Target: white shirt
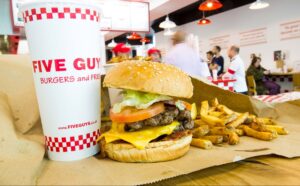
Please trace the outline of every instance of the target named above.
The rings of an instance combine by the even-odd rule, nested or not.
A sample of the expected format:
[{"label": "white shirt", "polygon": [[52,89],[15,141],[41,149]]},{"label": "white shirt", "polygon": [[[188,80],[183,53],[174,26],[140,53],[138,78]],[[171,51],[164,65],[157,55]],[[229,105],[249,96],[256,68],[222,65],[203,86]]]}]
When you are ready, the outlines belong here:
[{"label": "white shirt", "polygon": [[190,47],[185,43],[179,43],[181,44],[176,44],[167,54],[165,58],[165,63],[174,65],[175,66],[179,68],[191,76],[199,76],[205,78],[209,77],[210,75],[209,69],[207,63],[202,60],[195,50]]},{"label": "white shirt", "polygon": [[247,92],[248,90],[246,80],[245,68],[243,60],[241,59],[239,55],[237,55],[231,59],[230,65],[228,69],[228,71],[225,75],[225,76],[229,74],[231,75],[233,79],[236,79],[236,81],[234,84],[234,90],[237,92]]}]

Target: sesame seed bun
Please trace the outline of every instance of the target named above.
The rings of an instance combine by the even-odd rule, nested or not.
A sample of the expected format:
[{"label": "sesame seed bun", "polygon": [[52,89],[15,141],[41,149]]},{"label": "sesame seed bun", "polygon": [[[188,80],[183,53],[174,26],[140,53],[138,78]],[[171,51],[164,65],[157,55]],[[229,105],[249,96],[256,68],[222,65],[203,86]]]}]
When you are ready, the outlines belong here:
[{"label": "sesame seed bun", "polygon": [[176,97],[188,98],[192,97],[193,93],[193,86],[190,77],[185,73],[176,67],[175,66],[161,63],[145,61],[125,61],[117,65],[108,71],[104,79],[104,86],[109,87],[116,88],[127,89],[158,94],[171,96]]}]

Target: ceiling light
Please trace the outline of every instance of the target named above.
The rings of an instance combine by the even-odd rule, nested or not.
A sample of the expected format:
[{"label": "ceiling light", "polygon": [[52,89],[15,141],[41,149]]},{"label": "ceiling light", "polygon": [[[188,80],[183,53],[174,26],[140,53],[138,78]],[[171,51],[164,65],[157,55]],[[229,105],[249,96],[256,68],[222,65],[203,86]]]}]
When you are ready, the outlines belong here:
[{"label": "ceiling light", "polygon": [[224,5],[217,0],[206,0],[202,3],[201,3],[198,9],[202,11],[211,11],[216,10],[222,7]]},{"label": "ceiling light", "polygon": [[114,40],[114,38],[107,46],[110,48],[114,48],[117,44]]},{"label": "ceiling light", "polygon": [[165,20],[166,21],[161,22],[159,25],[160,28],[166,29],[171,28],[175,28],[177,26],[174,21],[169,20],[169,19],[168,15]]},{"label": "ceiling light", "polygon": [[165,30],[163,34],[165,36],[169,36],[174,35],[175,32],[169,28],[165,29]]},{"label": "ceiling light", "polygon": [[249,9],[254,10],[263,9],[268,7],[269,5],[270,4],[261,0],[256,0],[256,2],[255,2],[250,5]]},{"label": "ceiling light", "polygon": [[131,32],[133,33],[126,38],[129,40],[138,40],[142,38],[140,35],[135,32]]},{"label": "ceiling light", "polygon": [[211,23],[211,21],[210,20],[206,18],[203,18],[198,21],[198,25],[206,25]]},{"label": "ceiling light", "polygon": [[200,25],[207,25],[211,23],[211,19],[210,21],[209,19],[205,17],[205,13],[203,11],[203,15],[202,19],[199,20],[197,24]]}]

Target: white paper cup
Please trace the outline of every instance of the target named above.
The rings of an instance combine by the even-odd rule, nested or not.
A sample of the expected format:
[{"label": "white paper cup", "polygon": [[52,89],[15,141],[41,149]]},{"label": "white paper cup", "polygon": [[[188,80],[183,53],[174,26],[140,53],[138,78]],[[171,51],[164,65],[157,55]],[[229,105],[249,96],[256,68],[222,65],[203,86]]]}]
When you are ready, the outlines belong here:
[{"label": "white paper cup", "polygon": [[80,1],[58,0],[53,1],[40,1],[23,4],[21,9],[25,24],[26,35],[29,43],[29,48],[32,61],[33,73],[45,139],[45,145],[50,159],[60,161],[69,161],[82,159],[96,154],[99,150],[96,140],[100,133],[100,65],[101,61],[100,56],[100,12],[98,7],[92,4],[82,3]]}]

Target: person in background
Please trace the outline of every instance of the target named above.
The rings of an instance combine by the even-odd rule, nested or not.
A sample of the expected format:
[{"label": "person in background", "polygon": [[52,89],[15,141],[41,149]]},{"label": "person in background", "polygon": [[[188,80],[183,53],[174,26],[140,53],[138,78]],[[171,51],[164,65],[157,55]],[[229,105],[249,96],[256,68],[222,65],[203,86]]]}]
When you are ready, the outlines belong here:
[{"label": "person in background", "polygon": [[213,57],[214,55],[212,51],[208,51],[206,54],[207,59],[208,61],[207,60],[208,66],[211,74],[212,76],[212,71],[214,70],[218,70],[218,65],[213,62]]},{"label": "person in background", "polygon": [[210,77],[209,69],[207,63],[205,63],[203,59],[200,58],[200,56],[195,49],[192,48],[185,43],[186,38],[186,34],[184,32],[178,31],[172,36],[172,38],[173,46],[170,51],[166,54],[165,61],[165,63],[173,65],[179,68],[184,71],[188,74],[192,76],[197,76],[201,77],[206,78]]},{"label": "person in background", "polygon": [[232,45],[228,50],[228,56],[230,59],[230,64],[227,72],[222,76],[224,78],[222,79],[228,78],[228,77],[236,80],[234,83],[234,88],[235,92],[247,95],[248,89],[247,85],[246,80],[245,68],[244,63],[240,56],[239,57],[239,52],[240,50],[238,46]]},{"label": "person in background", "polygon": [[212,51],[214,54],[213,62],[218,65],[218,76],[219,76],[224,73],[224,59],[222,55],[221,57],[220,51],[221,53],[221,48],[220,46],[217,46],[213,47]]},{"label": "person in background", "polygon": [[261,58],[259,57],[254,57],[252,60],[251,64],[248,69],[247,72],[247,76],[253,76],[255,80],[256,84],[256,90],[258,95],[261,95],[266,94],[267,90],[269,93],[269,95],[275,95],[280,93],[280,89],[281,89],[280,85],[279,85],[272,81],[267,80],[264,76],[270,74],[270,72],[271,71],[267,70],[261,66]]},{"label": "person in background", "polygon": [[107,62],[110,63],[118,63],[129,59],[129,54],[130,56],[131,49],[128,47],[123,43],[118,43],[112,50],[113,54],[114,52],[115,57],[114,57],[109,61]]},{"label": "person in background", "polygon": [[147,53],[148,53],[148,56],[149,60],[150,60],[154,62],[161,62],[162,57],[161,55],[161,51],[155,48],[150,48],[152,49],[149,49]]},{"label": "person in background", "polygon": [[250,59],[251,61],[256,57],[257,57],[255,53],[251,53],[250,55]]}]

